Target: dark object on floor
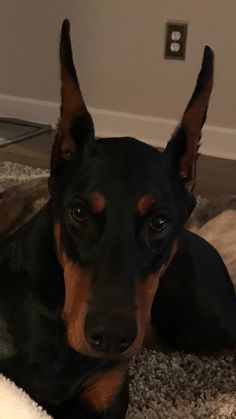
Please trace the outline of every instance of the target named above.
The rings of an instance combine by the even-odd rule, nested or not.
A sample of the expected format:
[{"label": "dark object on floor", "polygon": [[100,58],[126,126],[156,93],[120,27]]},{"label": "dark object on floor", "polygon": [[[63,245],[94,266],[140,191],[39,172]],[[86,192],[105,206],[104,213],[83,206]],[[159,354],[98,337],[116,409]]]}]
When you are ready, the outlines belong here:
[{"label": "dark object on floor", "polygon": [[187,224],[187,228],[192,229],[190,230],[195,231],[198,233],[199,229],[209,221],[219,215],[223,212],[227,210],[236,210],[236,195],[225,195],[214,200],[210,202],[205,200],[199,203],[197,207],[190,218]]},{"label": "dark object on floor", "polygon": [[0,117],[0,147],[1,147],[33,137],[52,130],[50,125],[41,124],[12,118]]},{"label": "dark object on floor", "polygon": [[[206,46],[201,70],[196,87],[179,126],[162,154],[152,147],[132,138],[95,139],[93,122],[84,102],[73,63],[69,31],[69,21],[64,21],[62,29],[60,50],[62,89],[61,118],[52,153],[49,186],[51,199],[30,221],[2,241],[0,255],[1,296],[0,317],[4,334],[0,348],[0,370],[47,410],[55,418],[124,419],[128,403],[128,364],[130,359],[140,348],[150,321],[152,305],[158,288],[160,278],[176,260],[178,271],[175,276],[190,278],[189,287],[193,275],[201,286],[189,294],[194,300],[199,293],[212,295],[213,306],[209,306],[208,300],[202,300],[206,305],[202,311],[206,317],[213,311],[216,322],[193,322],[187,342],[183,327],[180,334],[185,349],[219,350],[236,348],[236,297],[226,269],[218,253],[202,239],[196,242],[195,236],[183,229],[195,205],[192,191],[195,185],[197,152],[213,83],[213,52]],[[204,264],[206,260],[209,266],[206,274],[210,276],[218,275],[216,288],[213,282],[204,290]],[[195,305],[189,301],[189,319],[194,321]],[[159,326],[155,311],[152,310],[154,328]],[[214,327],[214,340],[212,341],[209,327]],[[172,310],[172,302],[169,298],[168,313]],[[228,322],[228,312],[232,315],[232,321]],[[225,304],[228,311],[223,317]],[[170,330],[175,338],[176,329]],[[167,288],[167,294],[172,292],[172,288]],[[196,347],[200,336],[200,348]]]},{"label": "dark object on floor", "polygon": [[49,199],[48,184],[48,179],[44,177],[28,181],[16,186],[14,186],[5,191],[0,194],[0,240],[8,236],[13,233],[28,221],[46,204]]}]

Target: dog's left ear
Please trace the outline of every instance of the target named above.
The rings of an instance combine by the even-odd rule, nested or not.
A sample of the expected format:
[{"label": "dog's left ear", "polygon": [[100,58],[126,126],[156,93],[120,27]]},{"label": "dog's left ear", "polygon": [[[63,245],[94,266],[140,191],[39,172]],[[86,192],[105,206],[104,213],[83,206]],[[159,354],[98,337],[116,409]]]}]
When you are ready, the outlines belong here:
[{"label": "dog's left ear", "polygon": [[53,170],[55,168],[58,162],[64,159],[68,160],[72,158],[75,152],[82,149],[87,141],[94,138],[94,127],[91,115],[88,111],[83,98],[80,87],[74,64],[70,36],[70,22],[66,19],[63,23],[61,28],[60,51],[61,83],[61,115],[58,127],[58,130],[53,148],[51,164]]},{"label": "dog's left ear", "polygon": [[214,59],[214,54],[210,47],[206,46],[204,52],[201,70],[198,76],[196,87],[184,113],[181,123],[179,127],[168,144],[164,153],[171,158],[171,160],[179,174],[184,180],[186,187],[189,191],[193,190],[196,182],[196,162],[198,155],[198,150],[200,146],[201,135],[201,131],[205,121],[210,97],[213,85]]}]

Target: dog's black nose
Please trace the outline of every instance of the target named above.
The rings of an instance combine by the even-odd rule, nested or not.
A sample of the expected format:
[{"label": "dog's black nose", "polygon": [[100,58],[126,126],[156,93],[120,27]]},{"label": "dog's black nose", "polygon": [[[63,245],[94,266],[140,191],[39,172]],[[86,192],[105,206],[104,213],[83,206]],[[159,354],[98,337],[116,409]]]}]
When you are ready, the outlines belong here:
[{"label": "dog's black nose", "polygon": [[137,334],[137,328],[135,319],[126,318],[122,319],[118,317],[116,318],[109,316],[99,316],[94,314],[92,315],[88,315],[85,322],[85,337],[90,347],[96,352],[100,354],[109,355],[122,354],[120,353],[124,352],[131,346],[135,339]]}]

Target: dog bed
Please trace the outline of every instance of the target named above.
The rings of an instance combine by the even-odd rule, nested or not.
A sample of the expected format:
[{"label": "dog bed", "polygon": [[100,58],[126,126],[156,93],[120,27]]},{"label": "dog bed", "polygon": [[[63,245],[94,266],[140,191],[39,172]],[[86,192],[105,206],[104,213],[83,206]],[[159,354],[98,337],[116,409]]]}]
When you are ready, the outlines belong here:
[{"label": "dog bed", "polygon": [[[130,391],[131,399],[127,419],[172,419],[195,418],[236,419],[236,360],[235,355],[226,355],[218,357],[199,357],[182,353],[166,353],[156,350],[142,350],[133,360],[130,367]],[[0,179],[0,235],[9,234],[30,218],[48,200],[47,181],[48,172],[8,162],[0,163],[1,172]],[[197,208],[188,225],[189,228],[213,242],[224,251],[224,256],[230,265],[231,273],[235,274],[235,265],[236,253],[226,251],[236,244],[235,232],[232,228],[232,223],[236,224],[236,197],[227,197],[213,203],[209,203],[201,199]],[[25,419],[50,418],[40,408],[12,383],[0,375],[0,419]],[[2,214],[6,215],[5,222]],[[221,237],[220,242],[217,238]]]},{"label": "dog bed", "polygon": [[51,417],[44,412],[40,406],[39,406],[27,396],[25,392],[15,386],[15,384],[1,375],[0,376],[0,419],[45,419]]}]

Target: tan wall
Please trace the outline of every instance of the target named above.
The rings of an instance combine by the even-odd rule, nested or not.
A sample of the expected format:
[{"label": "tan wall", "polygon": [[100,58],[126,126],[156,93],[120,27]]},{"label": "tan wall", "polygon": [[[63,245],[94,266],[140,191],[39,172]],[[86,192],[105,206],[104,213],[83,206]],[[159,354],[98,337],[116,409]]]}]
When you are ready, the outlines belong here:
[{"label": "tan wall", "polygon": [[[74,52],[77,58],[79,50],[79,72],[81,82],[88,105],[92,107],[169,118],[179,118],[190,95],[200,63],[204,45],[208,43],[214,48],[216,55],[216,65],[215,88],[209,115],[208,123],[221,126],[236,127],[236,38],[235,34],[236,0],[230,0],[147,0],[8,0],[2,1],[0,17],[0,93],[52,101],[59,101],[57,50],[58,37],[61,20],[65,17],[71,18]],[[167,20],[176,20],[189,21],[187,58],[185,62],[164,60],[163,56],[165,24]]]}]

